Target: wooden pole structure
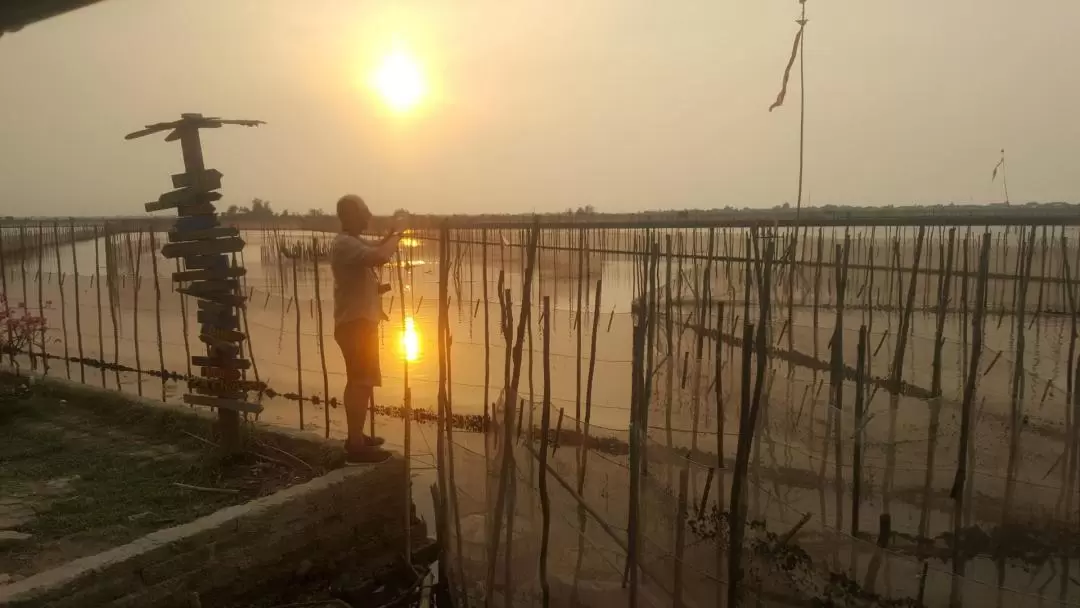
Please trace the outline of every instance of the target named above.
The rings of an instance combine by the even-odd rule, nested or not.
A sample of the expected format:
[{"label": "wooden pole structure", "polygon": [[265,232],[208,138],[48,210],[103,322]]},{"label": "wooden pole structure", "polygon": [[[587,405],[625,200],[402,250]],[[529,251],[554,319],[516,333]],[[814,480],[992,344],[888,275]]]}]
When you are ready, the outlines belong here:
[{"label": "wooden pole structure", "polygon": [[[330,435],[330,400],[328,374],[325,353],[325,344],[323,320],[323,310],[321,296],[318,255],[312,255],[312,261],[315,297],[316,321],[318,336],[318,345],[323,381],[324,435],[328,439]],[[313,251],[317,245],[317,239],[312,237]],[[374,430],[371,435],[374,436]]]},{"label": "wooden pole structure", "polygon": [[189,283],[180,292],[199,299],[198,321],[200,325],[200,339],[206,346],[206,356],[191,357],[191,364],[202,369],[198,382],[188,381],[193,392],[183,396],[187,404],[217,408],[219,443],[225,456],[232,456],[240,452],[240,412],[259,414],[262,405],[247,403],[244,399],[250,384],[241,380],[241,371],[250,368],[250,362],[240,357],[240,345],[247,337],[240,329],[236,311],[246,301],[236,278],[243,275],[243,269],[229,266],[228,254],[243,250],[244,243],[235,228],[220,226],[213,203],[220,199],[221,172],[205,167],[199,130],[227,125],[256,126],[262,122],[249,120],[226,120],[193,114],[182,114],[178,121],[154,124],[126,136],[129,140],[160,132],[168,132],[166,141],[180,141],[185,171],[172,176],[173,190],[144,206],[148,212],[176,209],[179,217],[168,235],[169,243],[162,247],[162,255],[169,259],[183,258],[186,270],[173,274],[173,281]]},{"label": "wooden pole structure", "polygon": [[[177,293],[180,305],[181,320],[185,357],[186,371],[186,375],[189,380],[192,376],[191,360],[187,305],[185,294],[178,290],[174,284],[173,290]],[[174,260],[176,274],[180,273],[180,259]]]},{"label": "wooden pole structure", "polygon": [[[981,355],[985,322],[984,318],[986,303],[991,239],[989,233],[984,233],[981,244],[976,292],[976,298],[973,309],[971,340],[971,354],[968,374],[964,388],[957,468],[950,494],[954,502],[953,523],[953,539],[960,538],[961,523],[967,474],[969,441],[972,419],[972,407],[979,371],[979,360]],[[962,608],[961,581],[965,574],[966,565],[961,543],[954,541],[952,549],[953,575],[950,596],[950,608]]]},{"label": "wooden pole structure", "polygon": [[[100,251],[99,227],[94,226],[93,230],[94,252],[94,280],[96,291],[96,298],[98,345],[99,349],[98,354],[100,369],[102,388],[106,388],[106,374],[104,344],[104,335],[101,290]],[[41,285],[41,275],[40,266],[43,260],[39,257],[39,289]],[[41,233],[39,229],[39,255],[41,255]],[[39,303],[43,299],[40,290],[39,292]],[[44,354],[44,338],[42,344]]]},{"label": "wooden pole structure", "polygon": [[119,355],[120,325],[117,318],[118,314],[119,299],[118,288],[116,280],[118,275],[117,263],[116,259],[118,248],[115,242],[115,236],[108,222],[105,226],[105,246],[110,316],[113,339],[113,366],[117,391],[121,389],[121,379],[119,367]]},{"label": "wooden pole structure", "polygon": [[[551,509],[547,483],[548,471],[548,443],[550,426],[551,404],[550,339],[551,312],[549,296],[543,296],[543,326],[542,324],[544,401],[541,416],[541,425],[539,458],[540,462],[539,487],[542,520],[539,565],[539,572],[541,591],[541,605],[546,608],[550,605],[550,589],[548,579],[548,556],[550,533]],[[509,607],[511,597],[506,599]]]}]

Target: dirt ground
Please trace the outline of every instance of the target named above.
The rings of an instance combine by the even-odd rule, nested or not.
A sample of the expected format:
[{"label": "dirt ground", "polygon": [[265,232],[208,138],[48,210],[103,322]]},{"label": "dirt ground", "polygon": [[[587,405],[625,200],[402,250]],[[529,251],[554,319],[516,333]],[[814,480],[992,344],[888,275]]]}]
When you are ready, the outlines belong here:
[{"label": "dirt ground", "polygon": [[154,530],[188,522],[227,506],[244,502],[314,477],[315,471],[279,458],[247,453],[224,463],[215,447],[190,424],[158,414],[132,411],[128,408],[91,407],[43,385],[27,383],[26,379],[0,375],[0,524],[0,586],[40,571],[129,542]]}]

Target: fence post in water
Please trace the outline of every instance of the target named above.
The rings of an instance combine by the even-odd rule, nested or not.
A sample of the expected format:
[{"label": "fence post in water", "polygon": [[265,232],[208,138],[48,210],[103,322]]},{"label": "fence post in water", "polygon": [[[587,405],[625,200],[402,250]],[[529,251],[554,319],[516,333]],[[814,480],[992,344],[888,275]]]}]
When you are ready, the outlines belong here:
[{"label": "fence post in water", "polygon": [[864,420],[865,380],[867,352],[867,326],[860,326],[857,358],[854,430],[853,437],[854,442],[853,455],[853,482],[851,530],[852,536],[857,538],[859,533],[862,477],[862,452],[864,440]]},{"label": "fence post in water", "polygon": [[944,327],[950,299],[955,238],[955,228],[950,228],[945,255],[939,255],[939,267],[938,300],[933,360],[932,395],[929,402],[930,418],[928,433],[928,448],[923,493],[923,500],[918,531],[920,546],[928,534],[930,506],[930,491],[933,481],[939,427],[942,402],[942,351],[944,344]]},{"label": "fence post in water", "polygon": [[[971,336],[971,354],[968,374],[964,388],[957,468],[950,494],[954,502],[953,523],[953,539],[960,539],[960,535],[965,486],[967,479],[968,454],[972,417],[972,407],[979,371],[979,361],[982,350],[983,335],[985,324],[984,320],[987,292],[990,243],[990,233],[984,233],[980,252],[976,296],[973,314]],[[965,573],[965,559],[961,543],[953,541],[952,548],[953,574],[950,595],[950,608],[962,608],[961,583]]]},{"label": "fence post in water", "polygon": [[[489,425],[491,418],[489,397],[490,381],[490,323],[488,281],[487,229],[481,229],[481,267],[482,297],[484,301],[484,374],[482,431],[484,438],[485,477],[485,489],[489,485],[488,481],[491,474],[490,457]],[[485,491],[486,512],[490,518],[490,499],[489,492]],[[530,344],[530,358],[532,349]]]},{"label": "fence post in water", "polygon": [[[665,364],[665,395],[664,399],[665,415],[665,432],[667,449],[670,453],[673,449],[672,415],[673,411],[675,364],[677,352],[673,350],[674,346],[673,341],[674,335],[672,288],[672,235],[668,233],[665,237],[665,300],[664,304],[666,357]],[[668,470],[668,484],[673,480],[673,468],[669,463]]]},{"label": "fence post in water", "polygon": [[[551,321],[550,296],[543,296],[543,367],[544,401],[541,414],[539,491],[540,495],[542,521],[539,566],[539,573],[543,607],[548,608],[550,601],[550,590],[548,580],[548,550],[550,530],[551,510],[547,481],[548,441],[550,425],[551,403],[550,344],[550,327]],[[510,606],[511,598],[507,598],[506,606]],[[489,597],[494,594],[489,592]]]},{"label": "fence post in water", "polygon": [[750,419],[751,414],[750,399],[754,327],[752,323],[744,322],[742,344],[741,393],[739,430],[729,509],[729,531],[728,588],[727,605],[732,608],[739,606],[739,587],[742,577],[741,561],[745,511],[744,488],[755,422]]},{"label": "fence post in water", "polygon": [[[38,223],[37,247],[38,267],[37,272],[39,317],[45,319],[45,306],[43,288],[45,278],[43,269],[44,259],[44,226]],[[49,359],[46,347],[46,327],[42,322],[40,333],[40,349],[43,373],[48,375],[49,367]],[[100,298],[100,284],[98,290],[99,346],[102,341]],[[105,385],[105,369],[103,365],[101,369],[103,389]],[[97,242],[96,238],[97,230],[95,226],[95,262],[97,262]],[[99,348],[102,364],[104,361],[103,348]],[[97,278],[100,282],[100,272],[98,268]]]},{"label": "fence post in water", "polygon": [[[911,332],[910,323],[916,293],[918,274],[925,234],[925,226],[920,226],[917,236],[906,300],[903,306],[896,336],[897,342],[888,384],[890,394],[889,417],[889,437],[883,486],[883,507],[886,513],[890,508],[896,456],[895,449],[896,442],[895,437],[900,394],[902,389],[904,357],[908,339]],[[899,261],[899,239],[895,247],[896,256]],[[903,279],[899,275],[899,262],[897,262],[898,283]]]},{"label": "fence post in water", "polygon": [[167,376],[164,357],[162,332],[161,317],[161,292],[158,271],[156,238],[155,238],[152,226],[148,231],[150,242],[150,254],[154,282],[156,334],[159,358],[159,369],[161,376],[161,398],[163,402],[166,401],[166,380]]},{"label": "fence post in water", "polygon": [[[1024,259],[1018,259],[1019,273],[1014,293],[1019,302],[1014,308],[1016,319],[1015,332],[1015,359],[1012,383],[1009,455],[1007,465],[1007,474],[1002,517],[1002,525],[1008,523],[1015,491],[1015,479],[1020,447],[1020,437],[1023,420],[1022,410],[1025,381],[1024,377],[1026,306],[1035,242],[1035,228],[1032,227],[1026,248],[1022,227],[1019,232],[1020,251],[1024,253]],[[1071,367],[1065,374],[1071,374]]]},{"label": "fence post in water", "polygon": [[[329,439],[330,431],[330,400],[324,342],[323,311],[321,297],[319,269],[319,261],[317,253],[317,239],[312,237],[313,253],[312,260],[315,296],[316,321],[318,336],[318,345],[324,390],[323,395],[324,419],[325,428],[324,436]],[[374,436],[374,428],[371,428],[371,435]],[[372,407],[372,421],[374,418],[374,411]]]},{"label": "fence post in water", "polygon": [[105,237],[106,271],[110,313],[114,348],[113,355],[113,367],[117,391],[121,390],[121,381],[119,365],[119,325],[117,315],[118,299],[119,295],[116,280],[118,274],[116,256],[117,249],[112,231],[107,222],[104,229]]},{"label": "fence post in water", "polygon": [[[583,433],[579,450],[580,465],[578,470],[577,491],[579,495],[583,495],[587,469],[589,445],[593,390],[595,370],[598,330],[602,298],[602,278],[596,281],[595,300],[593,308],[589,363],[586,387]],[[571,593],[571,605],[576,607],[578,595],[580,575],[583,559],[586,523],[586,513],[584,507],[578,504],[578,518],[579,530],[577,558],[574,573],[574,583]]]},{"label": "fence post in water", "polygon": [[[192,378],[191,360],[189,334],[187,306],[185,294],[174,287],[179,299],[180,304],[181,320],[185,356],[186,372],[188,379]],[[180,263],[178,257],[175,261],[175,272],[180,274]],[[245,326],[245,333],[247,331]]]},{"label": "fence post in water", "polygon": [[844,308],[847,289],[850,241],[846,233],[843,246],[835,244],[836,319],[832,343],[831,384],[834,426],[833,432],[835,461],[834,466],[834,483],[836,490],[835,528],[841,531],[843,514],[843,444],[842,429],[844,364],[843,341],[844,326],[843,322]]},{"label": "fence post in water", "polygon": [[[7,277],[6,260],[3,235],[4,233],[3,226],[0,224],[0,292],[6,297],[8,292],[7,285]],[[5,324],[4,328],[6,339],[9,343],[11,330]],[[8,352],[9,364],[14,365],[14,352]],[[10,300],[6,304],[10,309]]]},{"label": "fence post in water", "polygon": [[[28,287],[27,275],[25,262],[27,253],[25,234],[25,225],[20,225],[18,233],[19,235],[19,250],[20,270],[22,294],[22,304],[25,308],[24,311],[29,310]],[[31,369],[34,370],[37,366],[36,359],[32,348],[33,344],[32,340],[27,343],[27,350],[31,364]],[[42,357],[44,360],[44,352],[42,352]]]},{"label": "fence post in water", "polygon": [[61,265],[60,233],[59,228],[59,222],[55,222],[53,227],[54,239],[54,245],[59,293],[60,297],[61,327],[63,335],[64,354],[65,368],[67,379],[71,380],[70,359],[69,344],[66,320],[66,300],[64,296],[64,276]]},{"label": "fence post in water", "polygon": [[[298,298],[298,276],[297,259],[301,253],[298,247],[297,255],[292,258],[292,282],[295,319],[296,349],[297,381],[298,408],[299,416],[299,428],[304,431],[304,406],[302,368],[301,339],[301,319],[300,306]],[[361,429],[363,421],[361,420]]]},{"label": "fence post in water", "polygon": [[77,236],[73,222],[70,226],[70,240],[73,266],[75,311],[75,315],[77,338],[77,349],[79,360],[80,383],[85,383],[85,364],[81,324],[80,282],[79,277],[78,263],[76,251],[76,244]]},{"label": "fence post in water", "polygon": [[[98,364],[101,377],[102,388],[106,388],[106,374],[104,348],[102,302],[101,293],[100,253],[98,228],[95,224],[92,235],[94,246],[94,270],[93,281],[95,287],[97,318],[98,348]],[[41,234],[39,230],[39,255],[41,255],[42,243]],[[40,268],[41,261],[39,257],[39,289],[41,285]],[[39,291],[39,303],[42,299],[42,295]],[[44,339],[42,351],[44,355]]]},{"label": "fence post in water", "polygon": [[132,283],[133,287],[133,334],[137,390],[139,396],[143,396],[142,383],[142,374],[140,348],[139,333],[139,295],[141,284],[141,252],[142,234],[141,229],[138,233],[138,242],[133,252],[130,233],[127,234],[126,243],[129,260],[134,266]]},{"label": "fence post in water", "polygon": [[[412,421],[411,398],[411,391],[409,383],[409,362],[406,350],[402,347],[403,387],[404,432],[403,442],[404,460],[405,504],[410,505],[412,500],[411,485],[411,425]],[[408,310],[405,299],[404,274],[403,270],[405,258],[399,247],[396,262],[396,271],[400,302],[402,337],[407,329]],[[410,508],[406,508],[404,514],[404,527],[406,563],[411,566],[412,543],[411,536],[412,513]],[[442,521],[441,517],[437,523]]]}]

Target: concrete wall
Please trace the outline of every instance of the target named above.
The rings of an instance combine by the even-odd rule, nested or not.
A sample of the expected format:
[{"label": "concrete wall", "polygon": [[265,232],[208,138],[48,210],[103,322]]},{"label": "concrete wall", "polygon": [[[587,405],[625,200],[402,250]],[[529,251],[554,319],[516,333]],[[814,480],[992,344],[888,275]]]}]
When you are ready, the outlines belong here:
[{"label": "concrete wall", "polygon": [[188,608],[190,592],[199,592],[203,607],[210,608],[245,596],[267,583],[282,584],[300,570],[323,571],[356,559],[379,561],[402,553],[404,539],[402,520],[406,506],[403,459],[395,458],[381,465],[338,469],[313,480],[242,505],[226,508],[190,523],[154,532],[129,544],[43,572],[0,588],[0,606],[67,608],[113,607],[118,608]]},{"label": "concrete wall", "polygon": [[[380,565],[404,552],[403,518],[407,505],[404,460],[398,455],[384,464],[339,468],[344,459],[340,443],[295,430],[257,423],[245,425],[244,437],[286,450],[304,459],[322,476],[241,505],[226,508],[189,523],[156,531],[131,543],[73,561],[0,588],[0,606],[67,608],[121,607],[128,608],[190,608],[190,593],[198,592],[203,608],[212,608],[249,597],[261,587],[286,584],[300,572],[332,574],[343,566]],[[182,405],[161,403],[64,380],[35,377],[51,391],[82,407],[140,417],[143,424],[163,424],[204,435],[213,432],[214,415]],[[414,527],[414,539],[425,535],[423,525]]]}]

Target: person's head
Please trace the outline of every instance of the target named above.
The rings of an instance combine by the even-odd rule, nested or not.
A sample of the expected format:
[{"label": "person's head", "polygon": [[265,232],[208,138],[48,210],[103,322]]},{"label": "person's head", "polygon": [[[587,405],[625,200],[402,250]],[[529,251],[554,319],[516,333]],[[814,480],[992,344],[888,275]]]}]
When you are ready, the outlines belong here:
[{"label": "person's head", "polygon": [[342,226],[342,230],[347,233],[354,235],[358,235],[368,228],[372,215],[366,204],[361,197],[353,194],[349,194],[340,198],[337,203],[337,214]]}]

